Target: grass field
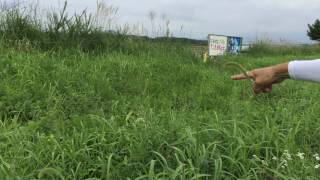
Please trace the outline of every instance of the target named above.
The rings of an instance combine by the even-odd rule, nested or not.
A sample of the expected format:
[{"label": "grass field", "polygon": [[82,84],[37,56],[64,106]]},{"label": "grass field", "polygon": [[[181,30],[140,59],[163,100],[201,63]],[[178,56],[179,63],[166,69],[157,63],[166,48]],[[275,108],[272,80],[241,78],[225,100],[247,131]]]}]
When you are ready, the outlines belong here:
[{"label": "grass field", "polygon": [[251,81],[235,82],[230,80],[230,76],[240,71],[236,68],[224,66],[228,62],[237,62],[250,69],[298,59],[318,59],[320,55],[319,46],[301,47],[281,46],[273,47],[260,42],[254,45],[249,51],[237,56],[224,56],[203,64],[201,57],[187,40],[182,43],[169,37],[154,39],[136,36],[129,36],[123,32],[107,33],[96,27],[91,27],[92,21],[86,13],[69,18],[65,12],[66,5],[60,13],[52,13],[46,24],[42,24],[41,19],[21,12],[17,9],[1,11],[0,18],[0,179],[128,179],[196,179],[317,179],[320,175],[320,89],[319,85],[306,82],[296,82],[289,80],[275,87],[272,93],[255,96],[251,91]]},{"label": "grass field", "polygon": [[[160,46],[154,51],[143,51],[137,55],[130,55],[119,52],[96,55],[74,51],[43,52],[35,50],[23,51],[1,46],[0,51],[0,67],[1,71],[0,102],[1,115],[0,134],[0,179],[84,179],[90,178],[113,179],[285,179],[316,179],[320,174],[320,170],[314,167],[319,163],[314,155],[320,153],[319,114],[320,100],[320,86],[316,84],[288,81],[276,87],[273,93],[264,95],[254,96],[250,89],[250,82],[233,82],[229,78],[237,69],[223,67],[223,62],[236,61],[249,68],[259,67],[287,61],[296,58],[311,59],[319,57],[320,53],[309,56],[303,55],[276,55],[260,56],[247,54],[220,58],[217,63],[204,64],[191,53],[188,48],[177,48]],[[305,153],[303,159],[299,158],[298,153]]]}]

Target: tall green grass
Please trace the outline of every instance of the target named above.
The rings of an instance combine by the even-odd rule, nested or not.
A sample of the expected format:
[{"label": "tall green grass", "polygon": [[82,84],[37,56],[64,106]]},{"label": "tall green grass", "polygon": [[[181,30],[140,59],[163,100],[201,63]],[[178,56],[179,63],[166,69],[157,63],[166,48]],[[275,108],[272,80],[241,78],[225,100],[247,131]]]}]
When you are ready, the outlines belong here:
[{"label": "tall green grass", "polygon": [[[80,13],[70,16],[67,12],[68,4],[66,0],[64,5],[60,11],[48,11],[47,14],[43,14],[37,6],[27,6],[27,4],[18,5],[11,8],[1,8],[0,25],[0,31],[1,39],[10,47],[20,47],[27,50],[31,48],[41,50],[52,51],[67,49],[78,49],[85,52],[101,53],[117,51],[118,52],[135,53],[140,50],[147,49],[150,47],[148,38],[133,36],[129,36],[126,31],[119,28],[118,30],[106,29],[111,26],[110,24],[107,28],[99,19],[109,17],[98,17],[104,14],[101,12],[96,14],[90,13],[85,10]],[[107,7],[103,9],[109,10]]]},{"label": "tall green grass", "polygon": [[316,55],[319,53],[320,49],[320,45],[318,44],[310,45],[306,44],[306,45],[285,44],[281,44],[277,45],[272,43],[265,40],[258,40],[252,44],[251,45],[248,51],[244,53],[253,56],[264,56],[285,55],[297,55],[295,56],[304,55],[306,56],[311,55]]},{"label": "tall green grass", "polygon": [[[231,82],[229,76],[238,70],[225,68],[222,63],[204,64],[185,48],[170,49],[155,43],[157,51],[143,51],[134,55],[120,52],[92,55],[79,50],[48,52],[34,50],[18,52],[15,48],[0,47],[0,67],[1,71],[0,104],[1,119],[0,128],[0,178],[5,179],[55,179],[87,179],[91,178],[106,179],[296,179],[303,177],[316,180],[320,172],[315,167],[318,162],[312,155],[319,152],[319,139],[318,128],[320,124],[319,117],[319,86],[315,84],[289,81],[274,88],[274,93],[258,96],[251,94],[249,82]],[[259,57],[236,56],[222,57],[222,61],[238,61],[249,69],[282,62],[293,59],[295,55]],[[301,159],[296,155],[299,151],[305,153],[305,158]],[[292,160],[287,159],[285,150],[289,151]],[[304,56],[304,58],[316,58],[316,56]]]},{"label": "tall green grass", "polygon": [[[319,177],[318,161],[315,155],[319,153],[319,106],[320,87],[316,84],[288,81],[274,88],[274,93],[257,96],[252,95],[250,82],[232,82],[229,77],[239,71],[224,66],[224,62],[237,61],[249,69],[284,62],[298,57],[308,59],[319,58],[320,52],[312,48],[309,54],[303,49],[273,49],[251,50],[248,54],[222,57],[218,61],[205,64],[187,46],[167,40],[150,42],[137,37],[120,34],[107,34],[95,29],[91,29],[90,17],[84,13],[70,20],[63,9],[60,15],[52,14],[52,27],[46,28],[32,17],[16,10],[9,10],[8,16],[2,16],[0,50],[0,179],[302,179],[315,179]],[[102,45],[90,47],[88,44],[93,37],[97,38],[96,42],[103,41]],[[296,154],[304,153],[304,159]],[[71,44],[65,39],[74,40]]]}]

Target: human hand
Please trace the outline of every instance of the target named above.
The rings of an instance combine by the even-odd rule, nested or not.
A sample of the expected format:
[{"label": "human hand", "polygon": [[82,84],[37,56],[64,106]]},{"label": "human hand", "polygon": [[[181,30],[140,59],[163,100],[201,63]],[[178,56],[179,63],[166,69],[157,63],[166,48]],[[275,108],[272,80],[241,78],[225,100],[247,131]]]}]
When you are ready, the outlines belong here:
[{"label": "human hand", "polygon": [[247,75],[243,74],[241,74],[235,75],[231,77],[234,80],[239,80],[248,79],[248,75],[253,81],[253,83],[252,88],[255,94],[266,93],[272,92],[272,88],[273,84],[279,83],[286,79],[287,78],[280,75],[283,74],[288,73],[288,64],[281,64],[279,65],[257,69],[247,72]]}]

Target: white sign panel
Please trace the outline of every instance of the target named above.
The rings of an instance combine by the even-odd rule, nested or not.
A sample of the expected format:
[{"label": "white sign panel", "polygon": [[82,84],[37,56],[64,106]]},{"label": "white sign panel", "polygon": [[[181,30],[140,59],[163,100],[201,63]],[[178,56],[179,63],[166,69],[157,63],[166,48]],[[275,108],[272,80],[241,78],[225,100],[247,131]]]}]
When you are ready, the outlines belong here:
[{"label": "white sign panel", "polygon": [[209,56],[217,56],[225,54],[225,53],[227,50],[228,38],[227,36],[213,35],[209,35],[208,39],[209,43]]}]

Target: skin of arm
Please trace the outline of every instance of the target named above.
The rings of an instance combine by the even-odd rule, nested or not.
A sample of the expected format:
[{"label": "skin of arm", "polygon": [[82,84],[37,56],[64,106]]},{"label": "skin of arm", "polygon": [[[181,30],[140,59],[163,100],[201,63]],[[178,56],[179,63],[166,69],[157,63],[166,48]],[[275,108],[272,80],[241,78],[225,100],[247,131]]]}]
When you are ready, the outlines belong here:
[{"label": "skin of arm", "polygon": [[[280,64],[273,66],[263,68],[255,69],[251,71],[247,72],[247,75],[253,79],[253,83],[252,88],[254,93],[257,94],[264,93],[268,93],[272,91],[272,88],[273,84],[281,83],[283,81],[288,78],[284,78],[280,76],[283,74],[288,74],[288,63],[283,63],[285,64]],[[240,74],[230,77],[234,80],[239,80],[248,79],[246,78],[248,77],[243,74]]]}]

